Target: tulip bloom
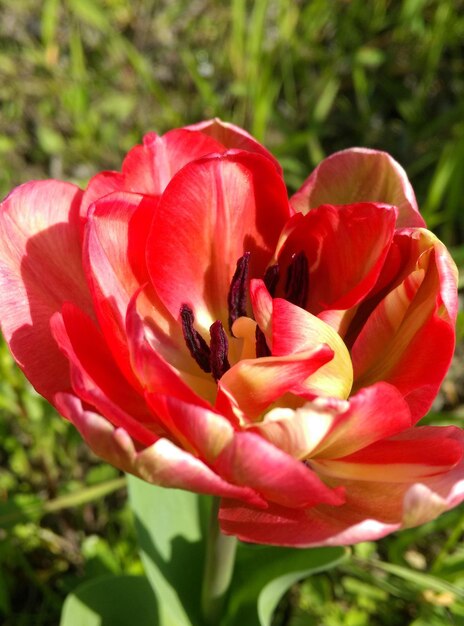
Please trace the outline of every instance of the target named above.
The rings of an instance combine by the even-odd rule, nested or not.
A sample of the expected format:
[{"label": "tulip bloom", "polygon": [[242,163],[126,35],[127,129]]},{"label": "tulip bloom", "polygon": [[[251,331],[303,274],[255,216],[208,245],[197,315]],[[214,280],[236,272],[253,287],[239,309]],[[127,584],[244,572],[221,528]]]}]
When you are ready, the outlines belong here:
[{"label": "tulip bloom", "polygon": [[109,462],[152,483],[221,496],[220,523],[223,531],[247,541],[293,546],[338,545],[379,538],[392,531],[427,521],[464,500],[463,433],[458,428],[415,426],[430,407],[450,363],[454,349],[457,300],[456,269],[444,245],[425,227],[404,170],[386,153],[361,149],[346,150],[325,159],[290,201],[279,164],[265,148],[239,128],[215,120],[172,131],[161,137],[151,133],[126,156],[121,172],[103,172],[92,179],[84,192],[72,184],[56,181],[31,182],[17,188],[3,201],[0,219],[1,324],[12,353],[33,386],[76,426],[94,451]]}]

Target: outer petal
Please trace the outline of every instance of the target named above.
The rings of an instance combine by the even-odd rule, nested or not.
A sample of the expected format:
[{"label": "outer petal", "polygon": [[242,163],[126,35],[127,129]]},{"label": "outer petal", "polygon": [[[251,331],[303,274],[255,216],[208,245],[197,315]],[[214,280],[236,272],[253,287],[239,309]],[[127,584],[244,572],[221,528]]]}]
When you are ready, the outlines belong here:
[{"label": "outer petal", "polygon": [[237,149],[258,153],[270,159],[274,164],[278,172],[282,174],[282,169],[279,163],[271,153],[247,132],[238,126],[222,121],[218,118],[213,119],[197,123],[186,127],[187,129],[199,131],[214,138],[218,141],[226,148]]},{"label": "outer petal", "polygon": [[162,432],[155,417],[148,408],[143,399],[125,379],[115,364],[101,334],[88,317],[71,304],[65,304],[61,315],[56,313],[52,320],[52,328],[54,336],[60,348],[69,360],[73,388],[79,397],[93,406],[117,427],[124,427],[137,441],[149,446],[156,438],[156,434]]},{"label": "outer petal", "polygon": [[413,189],[403,168],[388,153],[364,148],[351,148],[336,153],[323,160],[292,198],[291,203],[296,211],[305,213],[322,204],[348,204],[360,202],[377,202],[389,204],[399,207],[398,226],[426,226],[419,212]]},{"label": "outer petal", "polygon": [[254,433],[241,432],[236,434],[232,441],[219,456],[213,466],[220,475],[236,484],[249,486],[256,490],[268,500],[294,508],[308,507],[323,502],[338,506],[343,503],[343,490],[337,489],[331,490],[305,465],[289,456]]},{"label": "outer petal", "polygon": [[177,440],[182,442],[182,447],[193,452],[197,456],[203,459],[209,464],[215,461],[224,448],[231,442],[235,434],[234,429],[228,420],[221,415],[202,405],[192,404],[171,396],[161,394],[151,393],[147,395],[147,400],[159,416],[167,430],[172,433]]},{"label": "outer petal", "polygon": [[295,410],[287,408],[277,408],[267,414],[262,422],[251,428],[269,441],[295,458],[302,460],[308,458],[332,458],[350,454],[379,440],[398,433],[411,426],[410,410],[399,392],[393,387],[384,383],[380,383],[369,388],[362,390],[348,401],[342,401],[331,398],[318,398]]},{"label": "outer petal", "polygon": [[[415,268],[403,281],[383,298],[368,318],[353,345],[351,352],[355,376],[355,388],[366,387],[381,379],[396,386],[408,401],[415,421],[424,415],[429,408],[452,359],[455,341],[454,322],[456,283],[452,287],[453,275],[451,258],[446,264],[442,244],[436,244],[434,237],[429,238],[427,231],[416,233],[431,246],[420,255]],[[433,365],[430,361],[433,354]]]},{"label": "outer petal", "polygon": [[[464,465],[462,461],[450,469],[434,475],[423,476],[418,480],[408,472],[415,464],[409,464],[405,469],[402,482],[389,482],[390,467],[384,468],[383,479],[378,472],[379,480],[371,482],[367,473],[364,480],[343,480],[341,484],[346,487],[346,504],[339,507],[320,505],[304,510],[297,510],[272,504],[266,511],[257,511],[229,500],[223,501],[219,516],[222,532],[237,535],[239,539],[258,543],[306,547],[321,545],[347,545],[359,542],[376,540],[398,529],[422,524],[433,519],[446,510],[454,507],[464,500]],[[446,439],[452,443],[453,451],[449,457],[459,458],[458,447],[462,451],[464,447],[464,433],[457,429],[447,431]],[[410,450],[414,445],[415,436],[411,434],[411,439],[404,446]],[[420,436],[415,443],[420,447]]]},{"label": "outer petal", "polygon": [[63,302],[69,300],[74,302],[84,310],[91,313],[92,307],[82,266],[77,220],[81,191],[73,185],[55,181],[41,181],[28,183],[17,188],[2,202],[0,217],[0,288],[2,295],[0,301],[0,315],[3,333],[15,358],[37,391],[52,402],[56,392],[70,390],[69,371],[65,359],[59,350],[51,334],[49,325],[51,316],[61,309]]},{"label": "outer petal", "polygon": [[311,463],[323,476],[337,477],[344,481],[355,480],[374,482],[384,482],[388,476],[388,483],[406,483],[426,479],[431,476],[443,473],[452,469],[463,459],[463,443],[454,437],[461,431],[453,427],[414,427],[389,438],[375,442],[370,445],[347,456],[339,458],[312,458]]},{"label": "outer petal", "polygon": [[[149,281],[145,260],[146,241],[153,214],[155,204],[152,198],[136,194],[119,192],[110,194],[94,204],[87,223],[84,244],[84,263],[99,322],[114,358],[126,377],[136,386],[129,355],[125,321],[130,299],[140,291],[140,286]],[[158,349],[172,364],[177,365],[179,360],[185,359],[186,350],[178,324],[170,315],[151,289],[147,288],[137,299],[137,305],[140,315],[150,319],[150,327],[152,334],[156,336]]]},{"label": "outer petal", "polygon": [[187,129],[173,129],[161,137],[152,132],[145,135],[142,146],[137,146],[130,151],[124,161],[122,170],[126,180],[127,189],[140,193],[158,196],[162,193],[174,175],[188,163],[211,153],[224,152],[224,145],[215,139],[204,134]]},{"label": "outer petal", "polygon": [[328,309],[344,310],[354,306],[367,296],[374,286],[383,267],[393,237],[397,212],[391,205],[367,203],[358,203],[342,206],[323,205],[312,210],[304,217],[298,214],[289,222],[279,244],[278,259],[281,270],[284,274],[294,254],[304,251],[309,262],[309,291],[306,306],[312,313],[317,314]]},{"label": "outer petal", "polygon": [[81,206],[81,217],[85,218],[92,203],[110,193],[116,191],[126,191],[151,195],[158,197],[162,193],[174,174],[186,164],[191,161],[211,153],[224,151],[223,145],[214,139],[202,133],[184,129],[174,129],[161,137],[152,131],[143,137],[143,145],[138,145],[131,149],[124,161],[122,167],[122,173],[116,172],[103,172],[98,174],[91,179],[84,195]]},{"label": "outer petal", "polygon": [[59,410],[74,423],[87,443],[97,455],[124,471],[129,472],[150,483],[170,488],[177,488],[245,501],[255,506],[264,506],[263,500],[249,488],[232,485],[218,476],[200,460],[182,450],[166,439],[159,439],[150,446],[141,450],[137,450],[132,439],[123,428],[115,428],[98,414],[83,409],[79,400],[70,394],[59,394],[58,402]]},{"label": "outer petal", "polygon": [[[203,330],[206,336],[210,325],[219,318],[226,327],[228,320],[227,297],[237,261],[246,251],[250,252],[250,276],[262,275],[271,256],[280,232],[289,215],[289,210],[285,186],[269,159],[256,154],[242,152],[218,157],[201,159],[184,167],[173,179],[163,195],[157,210],[147,244],[148,269],[155,289],[174,318],[178,318],[181,305],[188,304],[193,308],[198,330]],[[174,218],[178,225],[173,228]]]},{"label": "outer petal", "polygon": [[147,230],[152,212],[149,199],[144,201],[143,196],[119,192],[110,194],[95,204],[86,225],[84,244],[84,262],[99,322],[112,353],[128,379],[135,380],[130,366],[125,333],[125,317],[130,298],[139,289],[141,281],[146,283],[147,277],[143,254]]}]

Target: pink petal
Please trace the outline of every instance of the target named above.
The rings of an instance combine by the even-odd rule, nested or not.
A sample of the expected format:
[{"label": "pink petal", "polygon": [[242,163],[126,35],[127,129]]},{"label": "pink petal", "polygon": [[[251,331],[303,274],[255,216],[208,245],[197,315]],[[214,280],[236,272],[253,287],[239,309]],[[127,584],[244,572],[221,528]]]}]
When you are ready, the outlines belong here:
[{"label": "pink petal", "polygon": [[274,357],[266,357],[240,361],[224,374],[218,384],[218,395],[216,406],[219,411],[229,413],[227,406],[231,403],[236,404],[240,411],[250,420],[255,420],[272,403],[286,393],[304,394],[305,390],[303,386],[306,380],[333,357],[333,351],[326,345],[319,345],[313,349],[293,355]]},{"label": "pink petal", "polygon": [[313,458],[310,463],[319,472],[327,476],[336,477],[342,480],[358,480],[372,482],[384,482],[387,476],[389,482],[407,483],[416,480],[426,479],[431,476],[449,471],[462,460],[463,452],[462,441],[455,439],[456,431],[455,427],[414,427],[389,438],[378,441],[349,455],[336,459]]},{"label": "pink petal", "polygon": [[155,433],[160,431],[156,417],[150,412],[144,400],[126,380],[117,367],[99,331],[89,318],[73,305],[68,303],[63,306],[62,314],[55,314],[51,323],[53,334],[60,348],[70,362],[73,389],[79,397],[93,406],[117,427],[124,427],[132,437],[146,445],[150,445],[156,438]]},{"label": "pink petal", "polygon": [[363,202],[377,202],[396,206],[399,210],[398,226],[426,226],[419,212],[413,189],[403,168],[388,153],[364,148],[352,148],[335,153],[322,161],[291,200],[292,205],[296,211],[305,213],[323,204],[347,204]]},{"label": "pink petal", "polygon": [[[309,290],[306,308],[315,314],[328,309],[343,310],[355,306],[372,290],[384,265],[394,233],[396,217],[396,209],[389,205],[366,203],[358,203],[342,206],[323,205],[312,210],[303,218],[298,214],[287,225],[278,254],[279,264],[284,275],[293,255],[304,251],[309,263]],[[293,221],[294,228],[290,229]]]},{"label": "pink petal", "polygon": [[123,163],[122,170],[125,177],[126,190],[157,196],[161,195],[173,176],[188,163],[211,153],[224,152],[224,146],[214,138],[188,129],[173,129],[161,137],[152,132],[144,136],[142,145],[134,147],[128,154]]},{"label": "pink petal", "polygon": [[151,220],[152,202],[139,195],[119,192],[110,194],[95,204],[89,216],[85,232],[84,247],[84,262],[98,320],[115,359],[127,378],[135,382],[130,364],[125,331],[125,318],[130,298],[148,278],[144,261],[144,254],[146,234]]},{"label": "pink petal", "polygon": [[0,287],[2,295],[0,303],[0,315],[3,333],[16,360],[38,392],[52,402],[56,392],[70,390],[69,372],[65,359],[60,352],[50,332],[50,319],[56,311],[60,311],[63,302],[70,300],[91,314],[92,308],[91,301],[82,267],[78,225],[78,214],[81,192],[75,185],[54,181],[39,181],[25,184],[14,190],[2,203],[0,217]]},{"label": "pink petal", "polygon": [[348,397],[352,386],[353,378],[353,372],[350,356],[345,344],[340,337],[330,326],[307,311],[280,298],[275,298],[273,302],[272,333],[272,351],[275,356],[296,355],[304,351],[312,350],[322,343],[328,345],[333,352],[333,359],[314,373],[305,386],[314,393],[335,397],[344,398]]},{"label": "pink petal", "polygon": [[[126,322],[128,349],[133,370],[144,389],[151,393],[160,394],[167,394],[204,407],[209,407],[208,403],[203,400],[184,379],[185,375],[174,367],[171,363],[166,361],[150,343],[148,335],[150,330],[143,322],[137,310],[137,304],[140,298],[140,294],[136,293],[131,302],[128,309]],[[209,375],[206,380],[198,379],[197,384],[206,395],[215,395],[216,387]],[[185,357],[191,363],[195,364],[192,358]],[[180,335],[181,331],[178,327],[177,331]]]},{"label": "pink petal", "polygon": [[97,174],[91,178],[86,189],[83,194],[80,209],[80,213],[82,226],[85,226],[86,221],[90,208],[95,201],[100,199],[111,193],[119,191],[125,191],[125,178],[122,173],[114,171],[104,171]]},{"label": "pink petal", "polygon": [[280,175],[283,170],[275,157],[255,139],[251,135],[241,128],[233,124],[221,121],[218,117],[213,119],[197,123],[186,127],[187,129],[199,131],[214,138],[218,141],[226,148],[237,149],[258,153],[267,157],[273,162]]},{"label": "pink petal", "polygon": [[256,506],[266,506],[262,498],[250,488],[232,485],[217,475],[200,460],[179,448],[167,439],[159,439],[151,445],[141,450],[137,450],[132,439],[123,428],[115,428],[98,414],[83,409],[78,399],[69,394],[59,394],[58,403],[61,412],[72,421],[88,444],[97,455],[124,471],[131,473],[150,483],[170,488],[178,488],[223,497],[227,497],[242,500]]},{"label": "pink petal", "polygon": [[84,220],[92,203],[114,191],[126,191],[159,197],[175,173],[187,163],[211,153],[223,152],[224,148],[221,143],[203,133],[195,132],[185,129],[174,129],[161,137],[152,131],[144,136],[142,145],[137,145],[129,151],[122,165],[122,173],[116,172],[103,172],[98,174],[91,179],[84,194],[80,212]]},{"label": "pink petal", "polygon": [[[406,398],[411,409],[414,421],[423,416],[429,409],[452,359],[455,339],[453,313],[455,309],[455,297],[452,293],[453,272],[444,265],[444,258],[441,249],[438,253],[440,259],[437,264],[437,249],[433,244],[420,255],[415,267],[402,282],[383,298],[367,319],[353,345],[351,352],[355,376],[355,388],[366,387],[380,380],[394,384]],[[427,230],[421,233],[422,239],[428,240]],[[450,303],[451,311],[446,308],[445,300]],[[433,365],[430,361],[433,354]]]},{"label": "pink petal", "polygon": [[269,160],[257,154],[241,152],[203,159],[187,165],[175,176],[163,195],[157,210],[147,244],[148,266],[154,288],[174,318],[178,318],[182,304],[189,304],[194,311],[196,327],[207,336],[210,325],[219,318],[226,327],[228,322],[227,296],[237,261],[246,251],[250,252],[250,276],[262,276],[271,256],[281,229],[288,218],[289,210],[284,183]]},{"label": "pink petal", "polygon": [[262,422],[255,425],[252,430],[297,459],[313,458],[317,459],[332,458],[350,454],[379,440],[398,433],[411,426],[411,420],[408,407],[398,391],[393,387],[384,383],[380,383],[372,387],[362,390],[348,401],[342,401],[331,398],[318,398],[295,410],[287,408],[275,409],[267,414]]},{"label": "pink petal", "polygon": [[304,464],[289,456],[254,433],[241,432],[236,434],[232,441],[227,445],[213,465],[216,471],[227,480],[239,485],[246,485],[257,491],[268,500],[293,508],[303,508],[322,502],[337,506],[344,502],[343,491],[339,489],[331,490]]},{"label": "pink petal", "polygon": [[234,429],[228,420],[221,415],[203,405],[193,404],[177,398],[159,393],[148,393],[147,398],[150,405],[160,418],[164,426],[178,441],[182,442],[182,447],[192,451],[195,455],[200,457],[210,464],[217,458],[226,445],[230,443],[235,434]]},{"label": "pink petal", "polygon": [[[363,541],[373,541],[399,529],[422,524],[433,519],[443,512],[460,504],[464,499],[464,464],[462,460],[456,466],[435,475],[422,476],[419,482],[405,470],[403,482],[391,482],[388,462],[384,467],[383,481],[379,471],[378,481],[371,482],[367,472],[364,480],[346,480],[337,482],[346,488],[346,504],[336,507],[321,505],[302,510],[272,504],[264,511],[259,511],[230,500],[223,500],[219,516],[222,530],[227,534],[237,535],[239,539],[257,543],[305,547],[321,545],[347,545]],[[456,459],[458,448],[462,451],[464,446],[464,433],[459,429],[447,430],[445,440],[458,444],[447,457]],[[414,446],[414,436],[406,443],[410,451]],[[417,446],[421,447],[421,436],[416,441]]]}]

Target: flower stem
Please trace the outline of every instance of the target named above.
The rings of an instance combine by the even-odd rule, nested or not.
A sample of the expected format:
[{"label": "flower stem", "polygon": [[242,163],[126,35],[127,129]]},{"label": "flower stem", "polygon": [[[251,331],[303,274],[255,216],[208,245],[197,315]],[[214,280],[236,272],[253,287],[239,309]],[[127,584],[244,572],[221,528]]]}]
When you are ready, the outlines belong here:
[{"label": "flower stem", "polygon": [[221,612],[228,588],[232,578],[236,553],[237,541],[235,537],[223,535],[220,530],[218,520],[220,498],[213,498],[207,540],[202,592],[202,609],[205,622],[208,626],[217,625],[221,617]]}]

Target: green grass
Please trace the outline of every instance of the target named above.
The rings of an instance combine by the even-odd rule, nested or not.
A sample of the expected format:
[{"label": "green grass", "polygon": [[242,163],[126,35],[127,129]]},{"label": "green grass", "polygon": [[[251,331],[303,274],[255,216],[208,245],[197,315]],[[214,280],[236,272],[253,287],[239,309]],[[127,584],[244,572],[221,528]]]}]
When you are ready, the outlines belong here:
[{"label": "green grass", "polygon": [[[223,0],[140,1],[114,0],[0,0],[0,197],[17,184],[33,178],[60,177],[83,184],[99,169],[118,168],[125,152],[149,130],[162,131],[216,115],[243,126],[263,142],[281,159],[290,190],[295,190],[324,155],[355,144],[390,151],[408,171],[429,224],[452,248],[459,265],[464,265],[463,173],[464,169],[464,2],[460,0],[347,1]],[[79,582],[105,572],[140,572],[133,531],[118,473],[91,456],[74,430],[40,399],[14,367],[4,345],[0,353],[0,620],[7,626],[56,626],[63,596]],[[276,623],[292,626],[388,626],[464,625],[463,577],[464,565],[463,510],[450,512],[432,524],[356,548],[355,558],[336,572],[316,577],[295,588],[281,605]],[[460,423],[462,406],[448,402],[444,420]]]}]

